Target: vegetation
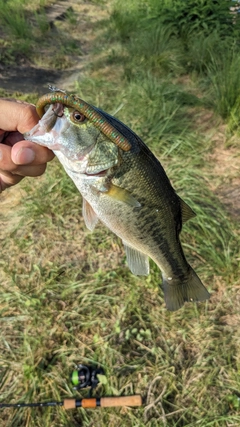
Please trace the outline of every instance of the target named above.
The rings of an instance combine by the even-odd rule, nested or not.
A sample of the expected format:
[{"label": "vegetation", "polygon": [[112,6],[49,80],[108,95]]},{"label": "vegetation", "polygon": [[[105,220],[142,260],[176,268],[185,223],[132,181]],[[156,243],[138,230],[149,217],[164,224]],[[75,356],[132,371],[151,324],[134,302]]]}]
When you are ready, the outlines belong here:
[{"label": "vegetation", "polygon": [[[64,69],[73,65],[82,53],[79,47],[78,39],[77,35],[72,35],[72,30],[75,24],[75,19],[74,14],[70,8],[65,12],[65,21],[55,21],[54,26],[52,21],[47,16],[47,11],[52,4],[57,2],[53,0],[38,0],[33,2],[30,0],[0,0],[0,23],[1,27],[0,38],[0,56],[1,64],[13,65],[30,61],[35,65],[57,69]],[[67,26],[68,32],[66,30]]]},{"label": "vegetation", "polygon": [[[233,14],[230,9],[237,4],[231,1],[222,2],[217,0],[213,2],[192,0],[186,3],[180,0],[165,0],[161,2],[156,1],[140,2],[132,2],[130,13],[125,14],[122,7],[122,2],[116,4],[112,17],[111,25],[114,32],[122,43],[124,51],[125,75],[127,79],[137,78],[141,74],[151,73],[160,80],[161,84],[166,81],[166,77],[171,74],[172,78],[182,75],[196,75],[199,80],[204,78],[205,89],[209,87],[208,99],[213,103],[214,110],[224,119],[230,119],[233,113],[238,109],[240,80],[239,68],[240,46],[240,14]],[[138,60],[142,67],[134,66]]]},{"label": "vegetation", "polygon": [[[44,176],[35,180],[29,179],[1,195],[0,224],[1,257],[0,262],[1,291],[0,296],[0,386],[2,402],[61,400],[75,395],[68,378],[76,363],[97,363],[106,370],[107,383],[97,388],[100,395],[115,395],[140,393],[145,400],[142,408],[115,408],[64,412],[62,408],[1,409],[0,426],[9,427],[75,426],[198,427],[238,427],[240,422],[239,408],[240,354],[239,325],[240,318],[239,273],[239,225],[227,201],[221,197],[220,188],[230,189],[240,173],[232,167],[227,169],[225,160],[221,165],[216,162],[221,153],[232,153],[232,159],[239,157],[238,138],[240,87],[239,61],[240,52],[237,16],[229,12],[230,3],[193,1],[122,0],[118,2],[106,2],[103,6],[111,5],[111,15],[93,29],[98,35],[85,78],[76,82],[76,90],[84,99],[118,117],[141,136],[159,158],[179,195],[192,207],[198,216],[183,226],[182,241],[187,258],[212,294],[210,301],[202,304],[188,304],[176,313],[168,312],[164,307],[160,272],[152,261],[150,275],[146,278],[133,276],[128,270],[121,242],[100,224],[93,233],[87,232],[81,213],[81,197],[56,160],[51,163]],[[23,98],[36,100],[36,94],[29,94]],[[11,33],[21,48],[22,39]],[[20,7],[30,6],[25,0]],[[81,396],[87,396],[88,390],[81,392]],[[100,7],[96,1],[96,14]],[[73,26],[68,20],[64,25]],[[220,136],[219,129],[226,133]]]}]

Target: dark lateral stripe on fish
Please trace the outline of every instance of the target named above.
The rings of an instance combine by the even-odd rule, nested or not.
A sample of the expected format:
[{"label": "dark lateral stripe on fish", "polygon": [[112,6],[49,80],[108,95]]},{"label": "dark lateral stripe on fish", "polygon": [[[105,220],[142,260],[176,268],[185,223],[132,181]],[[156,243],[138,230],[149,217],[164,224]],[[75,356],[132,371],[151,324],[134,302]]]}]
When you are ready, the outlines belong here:
[{"label": "dark lateral stripe on fish", "polygon": [[37,102],[36,107],[36,111],[41,119],[45,112],[45,105],[57,103],[61,103],[66,106],[74,108],[82,114],[87,118],[106,136],[115,144],[124,151],[128,151],[131,149],[131,145],[127,138],[126,138],[113,126],[104,117],[98,110],[78,97],[74,95],[61,92],[55,92],[46,94],[40,98]]}]

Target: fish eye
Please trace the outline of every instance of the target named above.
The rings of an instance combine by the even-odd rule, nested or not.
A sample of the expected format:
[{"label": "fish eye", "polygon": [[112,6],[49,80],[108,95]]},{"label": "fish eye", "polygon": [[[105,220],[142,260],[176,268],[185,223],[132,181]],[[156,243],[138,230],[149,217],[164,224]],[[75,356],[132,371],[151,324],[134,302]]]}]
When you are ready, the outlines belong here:
[{"label": "fish eye", "polygon": [[78,111],[74,111],[72,114],[72,117],[73,121],[80,123],[80,122],[84,122],[86,118],[83,114]]}]

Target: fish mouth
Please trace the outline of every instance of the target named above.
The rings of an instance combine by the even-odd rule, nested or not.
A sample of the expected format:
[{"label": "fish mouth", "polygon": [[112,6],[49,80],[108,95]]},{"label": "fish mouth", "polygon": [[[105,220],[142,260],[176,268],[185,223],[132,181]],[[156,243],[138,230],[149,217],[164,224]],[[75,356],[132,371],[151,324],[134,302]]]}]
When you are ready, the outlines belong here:
[{"label": "fish mouth", "polygon": [[55,116],[60,117],[62,117],[64,114],[64,107],[65,107],[64,105],[60,103],[55,103],[57,104],[52,104],[52,110]]},{"label": "fish mouth", "polygon": [[90,173],[86,173],[86,172],[83,174],[89,177],[102,177],[106,176],[108,170],[107,169],[102,171],[101,171],[97,173],[93,173],[92,174]]}]

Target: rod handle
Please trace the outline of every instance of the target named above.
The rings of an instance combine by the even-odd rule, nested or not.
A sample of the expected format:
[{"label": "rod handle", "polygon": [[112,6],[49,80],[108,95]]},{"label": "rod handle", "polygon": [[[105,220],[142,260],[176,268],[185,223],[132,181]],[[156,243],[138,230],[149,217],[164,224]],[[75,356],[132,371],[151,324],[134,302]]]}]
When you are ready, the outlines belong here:
[{"label": "rod handle", "polygon": [[63,407],[67,410],[69,409],[73,409],[76,408],[76,399],[64,399],[63,403]]},{"label": "rod handle", "polygon": [[131,395],[133,396],[129,396],[109,397],[105,397],[101,398],[101,406],[104,407],[108,407],[127,406],[141,406],[142,404],[142,397],[139,395]]},{"label": "rod handle", "polygon": [[130,396],[109,397],[97,398],[87,398],[79,400],[73,399],[65,399],[63,402],[63,406],[66,410],[70,409],[74,409],[77,407],[90,408],[94,408],[98,406],[105,407],[131,406],[141,406],[142,404],[142,399],[140,395],[134,395]]}]

